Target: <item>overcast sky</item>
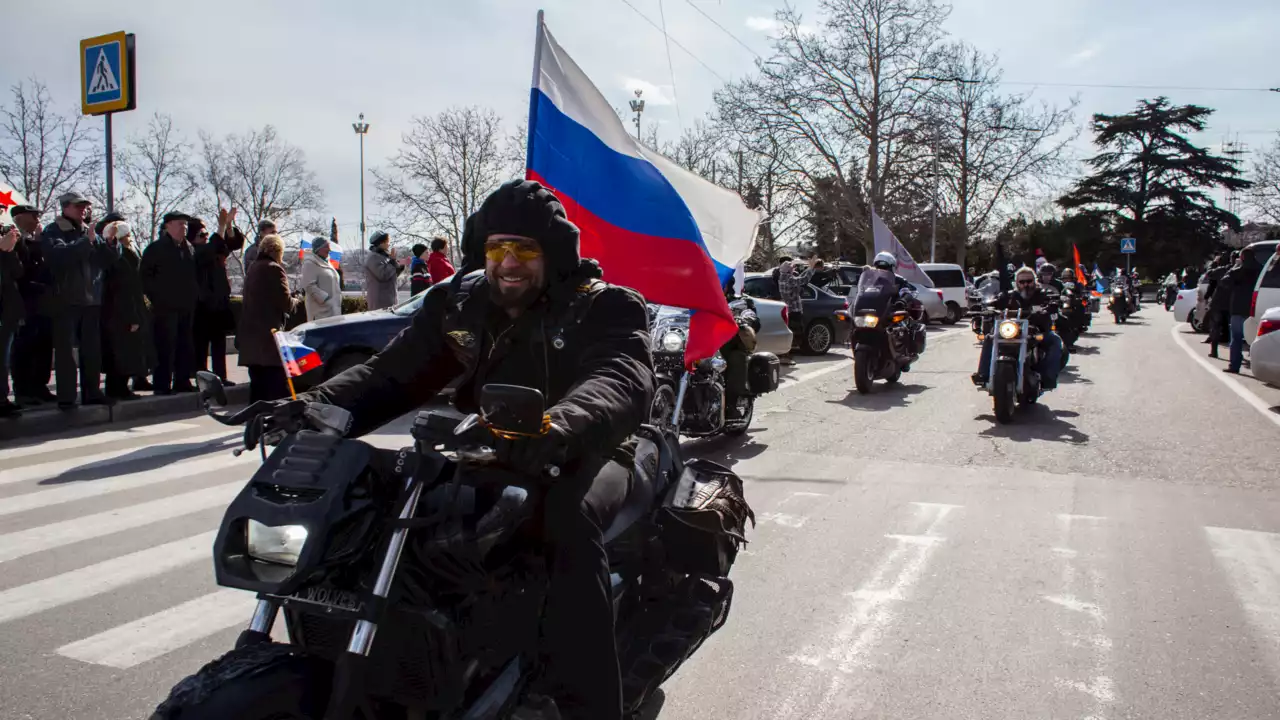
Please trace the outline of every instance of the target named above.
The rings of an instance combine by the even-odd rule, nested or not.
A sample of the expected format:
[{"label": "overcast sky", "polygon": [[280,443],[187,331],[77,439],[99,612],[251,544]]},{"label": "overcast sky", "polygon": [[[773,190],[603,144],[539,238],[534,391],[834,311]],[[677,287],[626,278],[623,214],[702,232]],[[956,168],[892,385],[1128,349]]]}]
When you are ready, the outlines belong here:
[{"label": "overcast sky", "polygon": [[[116,116],[117,135],[140,129],[154,111],[169,113],[189,139],[201,128],[220,134],[271,124],[305,151],[346,238],[353,237],[359,218],[359,145],[350,125],[361,111],[372,126],[366,141],[366,163],[373,166],[394,153],[409,119],[457,105],[480,104],[496,108],[512,126],[526,113],[537,3],[514,0],[362,0],[223,0],[217,4],[162,0],[63,0],[26,4],[20,14],[8,13],[5,42],[0,42],[0,79],[6,87],[34,74],[45,82],[62,105],[78,104],[78,40],[121,29],[137,34],[138,110]],[[957,0],[945,28],[953,36],[1000,55],[1008,81],[1040,84],[1007,86],[1058,103],[1078,94],[1081,121],[1093,112],[1127,112],[1138,98],[1167,94],[1176,102],[1202,104],[1219,109],[1203,142],[1217,146],[1229,130],[1254,149],[1270,142],[1280,125],[1280,93],[1059,87],[1050,83],[1256,88],[1280,86],[1280,59],[1273,35],[1280,22],[1278,0]],[[758,0],[594,0],[542,0],[551,32],[617,107],[625,106],[633,87],[646,87],[646,122],[658,122],[669,139],[709,109],[713,92],[722,82],[750,72],[755,55],[697,11],[703,11],[757,53],[768,54],[772,14],[781,3]],[[628,2],[657,24],[664,10],[669,35],[698,58],[671,46],[674,73],[669,72],[663,38]],[[799,0],[795,5],[812,18],[818,0]],[[376,201],[368,194],[369,216],[376,216]]]}]

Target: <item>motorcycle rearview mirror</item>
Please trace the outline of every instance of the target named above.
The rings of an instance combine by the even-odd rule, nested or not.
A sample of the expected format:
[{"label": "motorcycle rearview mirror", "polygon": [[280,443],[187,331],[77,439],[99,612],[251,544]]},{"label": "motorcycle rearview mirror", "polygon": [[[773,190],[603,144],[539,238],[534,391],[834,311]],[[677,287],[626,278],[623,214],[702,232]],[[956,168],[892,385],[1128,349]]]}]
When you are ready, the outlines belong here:
[{"label": "motorcycle rearview mirror", "polygon": [[218,376],[208,371],[197,371],[196,376],[196,382],[199,392],[199,398],[205,406],[212,404],[220,407],[225,406],[228,402],[224,386]]},{"label": "motorcycle rearview mirror", "polygon": [[491,383],[482,386],[480,400],[480,413],[488,426],[510,432],[529,435],[542,435],[545,407],[544,396],[539,390],[521,386]]}]

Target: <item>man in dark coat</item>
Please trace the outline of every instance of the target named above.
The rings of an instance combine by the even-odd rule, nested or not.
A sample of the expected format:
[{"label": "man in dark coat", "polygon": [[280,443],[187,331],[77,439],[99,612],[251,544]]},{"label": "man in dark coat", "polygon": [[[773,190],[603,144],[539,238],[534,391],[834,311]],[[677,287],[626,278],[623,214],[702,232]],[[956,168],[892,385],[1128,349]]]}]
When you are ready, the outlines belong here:
[{"label": "man in dark coat", "polygon": [[108,396],[120,400],[131,400],[139,397],[129,390],[128,379],[148,373],[149,348],[152,343],[140,275],[140,259],[134,247],[131,225],[126,222],[120,221],[107,224],[102,233],[104,239],[117,256],[108,267],[104,281],[103,304],[103,336],[105,379],[105,391]]},{"label": "man in dark coat", "polygon": [[80,392],[81,402],[86,405],[109,404],[110,400],[101,392],[101,331],[100,324],[102,277],[111,254],[107,246],[96,238],[90,225],[91,202],[77,192],[68,192],[58,199],[63,213],[42,231],[41,250],[52,272],[54,304],[53,323],[55,354],[55,371],[58,407],[66,411],[75,407],[77,366],[75,350],[78,345]]},{"label": "man in dark coat", "polygon": [[1241,251],[1236,266],[1229,271],[1221,283],[1230,289],[1229,308],[1231,333],[1229,363],[1224,372],[1238,374],[1243,363],[1244,335],[1244,324],[1252,314],[1254,289],[1262,267],[1253,251],[1247,248]]},{"label": "man in dark coat", "polygon": [[1232,266],[1229,257],[1225,255],[1219,255],[1207,275],[1205,304],[1206,302],[1206,313],[1205,322],[1208,327],[1208,336],[1203,343],[1211,345],[1208,357],[1218,358],[1218,346],[1229,339],[1230,317],[1228,310],[1231,293],[1229,287],[1223,285],[1223,281]]},{"label": "man in dark coat", "polygon": [[164,215],[161,236],[144,250],[140,265],[140,270],[144,291],[151,305],[154,337],[157,359],[153,382],[156,395],[167,395],[177,392],[194,392],[191,380],[194,376],[192,324],[198,296],[197,274],[193,248],[186,238],[186,225],[190,217],[178,211]]},{"label": "man in dark coat", "polygon": [[14,396],[19,405],[30,406],[53,402],[57,399],[48,389],[53,367],[52,298],[52,277],[40,246],[41,238],[40,213],[35,207],[19,204],[10,209],[10,215],[19,232],[19,240],[14,252],[23,267],[19,287],[25,310],[24,320],[14,340],[11,356]]},{"label": "man in dark coat", "polygon": [[[497,441],[499,458],[510,467],[534,473],[553,461],[565,470],[546,490],[544,531],[550,548],[551,582],[543,618],[543,637],[548,658],[546,684],[565,719],[617,720],[621,718],[621,685],[615,648],[609,572],[602,536],[625,497],[630,480],[629,437],[646,418],[655,390],[645,301],[634,291],[602,283],[596,262],[579,258],[579,233],[553,194],[533,181],[513,181],[496,190],[467,222],[462,244],[464,261],[459,278],[431,287],[411,325],[368,363],[351,368],[299,398],[342,406],[353,413],[352,435],[364,434],[431,399],[455,377],[462,377],[453,400],[462,412],[475,411],[484,384],[505,383],[542,389],[549,405],[550,430],[540,437]],[[273,413],[272,422],[297,411],[298,403],[263,406],[251,412]]]},{"label": "man in dark coat", "polygon": [[228,254],[228,245],[221,235],[227,231],[224,227],[210,239],[200,219],[195,219],[188,224],[187,236],[194,249],[198,289],[198,297],[194,320],[195,370],[211,370],[227,385],[235,385],[227,377],[226,352],[226,336],[234,330],[231,306],[231,288],[225,265]]},{"label": "man in dark coat", "polygon": [[0,418],[16,417],[22,413],[19,405],[9,400],[10,355],[13,340],[26,315],[19,287],[19,281],[24,271],[16,251],[20,238],[16,227],[11,226],[0,237]]}]

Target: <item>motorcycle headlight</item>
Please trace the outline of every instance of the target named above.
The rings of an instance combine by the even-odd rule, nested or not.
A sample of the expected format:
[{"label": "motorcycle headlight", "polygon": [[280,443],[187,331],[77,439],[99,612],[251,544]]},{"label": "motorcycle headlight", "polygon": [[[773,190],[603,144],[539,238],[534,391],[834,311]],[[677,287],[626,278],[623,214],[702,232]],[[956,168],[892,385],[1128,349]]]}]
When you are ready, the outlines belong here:
[{"label": "motorcycle headlight", "polygon": [[685,338],[682,333],[674,331],[668,331],[662,336],[661,343],[663,350],[667,352],[678,352],[683,350],[685,346]]},{"label": "motorcycle headlight", "polygon": [[862,328],[876,328],[879,320],[878,316],[872,315],[860,315],[855,318],[855,326]]},{"label": "motorcycle headlight", "polygon": [[308,535],[306,528],[300,525],[268,526],[251,519],[247,521],[246,542],[247,554],[254,559],[277,564],[292,566],[296,565]]},{"label": "motorcycle headlight", "polygon": [[998,330],[1000,337],[1006,340],[1016,339],[1021,331],[1018,323],[1010,321],[1004,321],[1000,323]]}]

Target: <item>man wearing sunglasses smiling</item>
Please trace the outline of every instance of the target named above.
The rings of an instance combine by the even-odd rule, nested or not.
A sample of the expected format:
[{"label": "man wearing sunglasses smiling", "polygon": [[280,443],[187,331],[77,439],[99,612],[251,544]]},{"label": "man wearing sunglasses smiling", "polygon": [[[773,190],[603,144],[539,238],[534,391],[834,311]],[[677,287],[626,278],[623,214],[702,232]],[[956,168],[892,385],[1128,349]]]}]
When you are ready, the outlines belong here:
[{"label": "man wearing sunglasses smiling", "polygon": [[[462,412],[476,412],[481,387],[491,382],[541,389],[549,406],[550,430],[540,437],[496,441],[500,461],[536,476],[550,462],[564,468],[559,478],[549,482],[544,499],[544,538],[550,548],[551,582],[543,617],[544,693],[554,696],[563,719],[620,720],[622,699],[619,665],[615,648],[609,567],[602,536],[628,494],[635,455],[630,436],[645,419],[654,393],[647,307],[635,291],[605,284],[598,264],[579,255],[579,232],[554,194],[533,181],[513,181],[496,190],[467,221],[462,240],[463,266],[456,276],[429,289],[412,323],[378,355],[300,396],[300,400],[325,402],[348,409],[354,418],[349,436],[356,437],[424,404],[455,378],[462,377],[453,402]],[[276,415],[300,412],[304,403],[262,403],[258,412]]]},{"label": "man wearing sunglasses smiling", "polygon": [[[1015,272],[1015,289],[1001,293],[992,303],[991,307],[998,310],[1011,310],[1036,307],[1046,309],[1030,315],[1030,324],[1045,336],[1042,344],[1045,351],[1042,363],[1036,370],[1041,375],[1041,387],[1047,391],[1056,388],[1058,375],[1061,368],[1062,340],[1053,330],[1054,318],[1052,314],[1057,306],[1057,301],[1039,286],[1035,271],[1025,266]],[[983,340],[978,372],[973,374],[972,379],[975,385],[985,385],[988,379],[987,374],[990,365],[993,339],[989,336]]]}]

